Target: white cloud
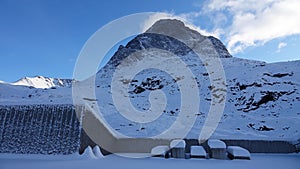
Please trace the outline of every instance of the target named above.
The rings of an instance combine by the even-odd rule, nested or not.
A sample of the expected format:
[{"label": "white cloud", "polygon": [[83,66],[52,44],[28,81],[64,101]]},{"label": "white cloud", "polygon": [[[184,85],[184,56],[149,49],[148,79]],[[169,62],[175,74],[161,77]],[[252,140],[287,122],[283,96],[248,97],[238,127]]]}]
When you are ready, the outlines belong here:
[{"label": "white cloud", "polygon": [[[229,34],[225,34],[228,45],[229,51],[233,53],[237,53],[242,51],[246,48],[250,46],[254,46],[263,44],[266,42],[276,38],[283,37],[296,34],[300,34],[300,9],[299,11],[300,4],[300,0],[231,0],[212,0],[204,5],[203,9],[208,13],[226,13],[230,14],[232,21],[227,29]],[[222,22],[225,20],[221,20]]]},{"label": "white cloud", "polygon": [[175,19],[175,15],[172,13],[155,13],[155,14],[148,16],[150,17],[146,20],[145,21],[142,26],[142,32],[144,32],[150,28],[155,22],[161,19]]},{"label": "white cloud", "polygon": [[286,45],[287,47],[287,43],[282,42],[280,43],[279,43],[276,51],[278,54],[281,50],[281,49],[285,47]]},{"label": "white cloud", "polygon": [[[179,19],[185,22],[186,25],[192,29],[196,30],[202,34],[208,36],[210,35],[218,38],[222,37],[225,41],[229,51],[233,54],[244,51],[248,47],[262,45],[271,40],[297,34],[300,34],[300,10],[298,9],[300,6],[300,0],[207,0],[202,6],[201,10],[177,15],[173,13],[158,13],[150,16],[143,26],[143,31],[147,30],[152,25],[159,19]],[[189,23],[206,24],[199,22],[199,18],[204,15],[210,18],[213,25],[210,30],[206,30]]]}]

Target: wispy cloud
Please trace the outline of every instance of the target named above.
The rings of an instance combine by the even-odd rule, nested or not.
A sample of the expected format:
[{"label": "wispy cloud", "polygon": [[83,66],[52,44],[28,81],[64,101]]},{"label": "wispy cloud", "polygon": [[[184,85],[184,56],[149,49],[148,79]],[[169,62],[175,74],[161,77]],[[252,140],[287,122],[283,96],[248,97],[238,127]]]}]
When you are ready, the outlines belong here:
[{"label": "wispy cloud", "polygon": [[[251,46],[257,46],[262,45],[271,40],[278,38],[286,37],[291,35],[300,34],[300,1],[298,0],[208,0],[203,3],[198,11],[192,11],[188,13],[184,13],[175,15],[174,13],[157,13],[150,17],[144,24],[144,30],[146,30],[159,19],[176,18],[192,24],[187,24],[187,26],[199,32],[204,35],[211,35],[217,37],[222,37],[231,53],[234,54],[242,52],[247,48]],[[210,18],[210,22],[213,26],[209,29],[204,29],[193,24],[202,25],[204,24],[199,22],[199,18],[205,16]],[[285,46],[281,46],[281,48]]]},{"label": "wispy cloud", "polygon": [[276,51],[277,53],[281,52],[281,49],[285,47],[286,45],[287,47],[287,43],[282,42],[280,43],[279,43]]}]

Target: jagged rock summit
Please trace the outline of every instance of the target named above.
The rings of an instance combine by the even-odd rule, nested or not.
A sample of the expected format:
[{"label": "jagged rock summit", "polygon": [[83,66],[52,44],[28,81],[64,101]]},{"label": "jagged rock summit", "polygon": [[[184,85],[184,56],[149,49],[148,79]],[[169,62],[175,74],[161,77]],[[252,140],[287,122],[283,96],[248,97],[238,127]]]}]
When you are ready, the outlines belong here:
[{"label": "jagged rock summit", "polygon": [[145,33],[151,33],[167,35],[183,41],[189,43],[196,42],[200,43],[206,39],[206,36],[201,35],[200,33],[185,26],[184,23],[179,20],[175,19],[163,19],[154,23]]},{"label": "jagged rock summit", "polygon": [[110,64],[114,65],[118,65],[119,61],[123,59],[132,53],[138,50],[153,48],[156,48],[172,52],[177,55],[183,56],[192,51],[205,57],[209,57],[230,58],[232,57],[228,51],[223,43],[218,39],[212,36],[205,36],[196,31],[191,29],[185,25],[182,21],[174,19],[163,19],[156,22],[144,33],[138,35],[133,39],[125,46],[120,46],[118,50],[111,59]]},{"label": "jagged rock summit", "polygon": [[[217,57],[224,58],[228,58],[232,57],[228,51],[223,43],[218,39],[212,36],[206,36],[202,35],[198,32],[195,30],[191,29],[185,25],[182,21],[175,19],[163,19],[154,23],[145,33],[152,33],[161,34],[173,37],[183,42],[188,45],[188,46],[194,50],[202,51],[204,49],[200,49],[206,47],[207,45],[211,45],[210,47],[214,48],[219,56]],[[200,47],[199,49],[195,49],[195,48]]]}]

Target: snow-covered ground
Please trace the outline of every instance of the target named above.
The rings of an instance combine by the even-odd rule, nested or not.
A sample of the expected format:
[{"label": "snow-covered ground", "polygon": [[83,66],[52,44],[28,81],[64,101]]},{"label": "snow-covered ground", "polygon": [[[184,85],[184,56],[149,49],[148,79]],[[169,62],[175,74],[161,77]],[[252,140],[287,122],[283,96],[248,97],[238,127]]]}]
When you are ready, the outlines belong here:
[{"label": "snow-covered ground", "polygon": [[0,83],[0,105],[17,105],[38,104],[72,104],[72,93],[71,88],[67,87],[55,88],[57,87],[47,88],[43,88],[43,86],[36,88],[32,86],[24,86],[14,85],[6,83]]},{"label": "snow-covered ground", "polygon": [[[224,112],[213,137],[220,139],[247,139],[280,140],[298,140],[300,137],[299,123],[300,119],[300,61],[287,62],[267,64],[263,62],[247,60],[236,58],[223,58],[222,61],[226,77],[227,94]],[[133,137],[147,137],[156,135],[169,128],[174,123],[180,112],[180,92],[177,85],[166,73],[155,70],[148,69],[138,74],[130,82],[129,94],[132,105],[139,111],[146,111],[149,107],[149,102],[148,98],[151,91],[159,89],[160,85],[164,88],[160,89],[165,93],[168,101],[165,110],[161,112],[161,116],[153,123],[143,124],[136,123],[124,118],[116,109],[111,94],[111,79],[109,70],[101,71],[97,73],[95,88],[98,101],[89,101],[99,105],[103,116],[114,132]],[[4,83],[0,83],[0,105],[52,104],[72,104],[72,87],[61,87],[44,89],[25,86],[18,86]],[[191,138],[198,138],[199,133],[207,117],[212,95],[214,88],[210,86],[209,79],[204,68],[196,64],[192,65],[194,73],[201,85],[200,90],[200,105],[199,112],[191,114],[191,118],[197,117],[194,126],[186,137]],[[147,86],[149,84],[157,81],[159,85]],[[144,88],[139,91],[137,89]]]},{"label": "snow-covered ground", "polygon": [[181,169],[185,168],[190,169],[196,168],[217,169],[270,169],[298,169],[300,165],[300,154],[251,154],[251,160],[226,160],[204,159],[171,159],[155,158],[151,157],[147,158],[128,158],[112,155],[105,156],[104,158],[92,159],[87,156],[83,157],[74,155],[70,156],[51,156],[25,155],[8,155],[0,154],[0,169],[18,169],[22,168],[39,169],[77,169],[90,168],[129,169],[164,169],[168,168],[177,169]]},{"label": "snow-covered ground", "polygon": [[[227,94],[226,99],[225,108],[217,128],[213,135],[213,138],[224,139],[279,140],[296,140],[300,138],[300,131],[298,126],[300,119],[300,73],[298,68],[300,65],[300,61],[277,63],[268,64],[263,62],[233,58],[224,58],[222,61],[226,77]],[[103,74],[109,75],[109,71],[99,72],[96,81],[96,93],[98,100],[98,104],[101,110],[103,116],[113,130],[118,133],[133,137],[138,137],[155,136],[168,129],[176,120],[180,112],[180,100],[181,96],[176,83],[172,82],[172,79],[163,72],[151,69],[139,73],[130,83],[129,92],[130,101],[135,108],[140,111],[146,111],[150,108],[149,96],[150,92],[162,86],[164,86],[161,90],[165,93],[167,100],[166,107],[159,118],[151,123],[140,124],[131,121],[125,118],[117,111],[111,96],[110,77],[107,77]],[[194,66],[193,70],[197,77],[200,86],[200,111],[189,115],[191,119],[196,118],[194,125],[186,137],[191,138],[198,138],[200,132],[208,116],[208,112],[214,90],[210,83],[206,73],[201,66]],[[147,85],[157,81],[159,85]]]}]

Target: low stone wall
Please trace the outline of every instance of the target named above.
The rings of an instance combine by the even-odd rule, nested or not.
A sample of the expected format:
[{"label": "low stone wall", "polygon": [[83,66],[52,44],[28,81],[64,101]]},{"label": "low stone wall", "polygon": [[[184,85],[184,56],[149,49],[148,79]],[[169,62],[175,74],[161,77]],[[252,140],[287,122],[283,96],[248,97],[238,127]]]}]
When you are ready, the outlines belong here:
[{"label": "low stone wall", "polygon": [[248,150],[252,153],[294,153],[298,151],[296,145],[295,145],[291,142],[287,141],[273,140],[275,141],[263,140],[223,140],[226,144],[228,146],[240,146],[247,149]]},{"label": "low stone wall", "polygon": [[[299,152],[299,148],[297,148],[296,142],[286,141],[277,140],[273,141],[267,140],[224,140],[220,139],[224,142],[225,142],[226,146],[240,146],[248,150],[252,153],[292,153]],[[186,139],[187,146],[186,148],[186,152],[190,152],[190,146],[195,145],[199,145],[198,140],[194,139]],[[205,149],[208,153],[208,148],[207,141],[201,144]]]}]

